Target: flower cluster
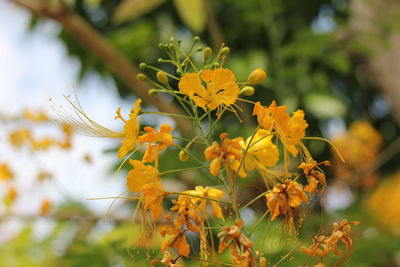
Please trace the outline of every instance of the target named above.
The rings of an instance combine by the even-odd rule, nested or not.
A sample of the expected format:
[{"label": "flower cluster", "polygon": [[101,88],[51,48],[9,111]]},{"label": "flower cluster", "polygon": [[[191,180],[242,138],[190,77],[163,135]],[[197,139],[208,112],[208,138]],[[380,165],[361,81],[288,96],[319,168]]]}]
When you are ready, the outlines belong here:
[{"label": "flower cluster", "polygon": [[[117,156],[131,165],[125,180],[130,192],[136,194],[143,224],[165,222],[160,231],[163,241],[161,247],[165,257],[160,262],[170,266],[181,266],[178,262],[187,257],[207,263],[219,264],[217,257],[212,251],[216,246],[213,236],[217,235],[219,242],[218,253],[224,253],[228,248],[234,265],[243,266],[264,266],[267,262],[262,256],[263,246],[252,242],[243,221],[239,206],[248,207],[258,199],[265,199],[265,211],[270,220],[282,219],[284,223],[294,226],[301,208],[306,207],[312,198],[324,192],[326,187],[326,178],[321,166],[330,166],[328,161],[316,162],[303,142],[306,137],[307,124],[304,111],[299,109],[290,114],[285,106],[280,106],[274,101],[267,106],[241,97],[250,96],[255,92],[254,85],[261,83],[266,79],[266,73],[260,68],[251,72],[246,81],[238,82],[233,71],[223,66],[230,49],[223,46],[213,57],[211,48],[195,49],[199,38],[195,38],[189,51],[183,51],[180,42],[173,40],[160,46],[169,57],[158,62],[172,63],[176,68],[176,73],[168,73],[161,69],[142,63],[139,68],[150,73],[138,75],[138,79],[148,82],[154,86],[148,94],[167,94],[172,96],[186,114],[173,114],[147,111],[141,108],[141,99],[137,99],[127,121],[123,118],[118,108],[116,117],[124,123],[122,131],[109,130],[90,119],[76,103],[66,98],[76,110],[79,118],[74,120],[72,116],[56,108],[64,119],[78,131],[86,135],[123,139]],[[228,133],[218,131],[217,124],[230,112],[241,121],[242,108],[237,104],[241,101],[253,110],[255,126],[250,135],[231,138]],[[195,169],[207,184],[197,185],[194,189],[176,192],[165,185],[163,175],[182,172]],[[154,115],[183,119],[192,125],[192,132],[174,131],[173,127],[163,123],[158,130],[153,126],[140,126],[139,116]],[[328,239],[323,252],[336,251],[336,244],[341,241],[347,244],[347,250],[351,249],[348,223],[340,223]],[[263,192],[244,205],[240,202],[241,184],[244,179],[260,179],[263,184]],[[185,162],[187,169],[162,169],[159,164],[163,150],[176,150],[177,158]],[[202,63],[196,62],[192,55],[204,51]],[[163,206],[167,202],[171,203],[170,213],[165,214]],[[152,80],[150,71],[156,72]],[[143,151],[143,156],[138,156],[138,151]],[[235,223],[230,223],[233,216]]]}]

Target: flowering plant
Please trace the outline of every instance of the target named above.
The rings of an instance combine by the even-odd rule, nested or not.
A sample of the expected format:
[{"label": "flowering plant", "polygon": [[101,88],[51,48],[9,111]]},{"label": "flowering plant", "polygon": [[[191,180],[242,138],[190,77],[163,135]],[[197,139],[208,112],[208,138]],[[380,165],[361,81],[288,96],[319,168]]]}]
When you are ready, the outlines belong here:
[{"label": "flowering plant", "polygon": [[[230,49],[223,45],[214,57],[212,48],[196,49],[196,43],[200,40],[196,37],[187,52],[182,50],[180,42],[173,39],[168,43],[159,45],[169,58],[158,61],[174,65],[176,74],[168,73],[158,68],[142,63],[139,68],[154,70],[156,79],[152,79],[144,74],[139,74],[138,79],[149,82],[155,87],[148,94],[162,93],[170,95],[179,103],[186,114],[175,114],[145,111],[141,107],[141,99],[137,100],[128,118],[124,118],[118,108],[116,118],[125,123],[122,132],[110,130],[91,120],[78,103],[66,98],[77,111],[78,119],[56,106],[56,110],[62,119],[77,131],[87,135],[123,139],[117,155],[123,161],[121,166],[128,162],[131,166],[126,178],[126,184],[129,191],[137,196],[129,198],[136,200],[141,221],[146,233],[157,230],[156,223],[164,218],[165,225],[158,229],[163,240],[161,248],[164,257],[156,256],[152,263],[160,262],[169,266],[183,266],[184,259],[194,259],[206,264],[223,264],[213,250],[222,253],[229,249],[233,266],[266,266],[267,261],[263,254],[264,241],[261,245],[252,243],[251,235],[261,222],[281,219],[291,234],[295,233],[300,210],[326,190],[326,177],[321,167],[331,165],[328,161],[316,162],[304,143],[304,139],[325,139],[306,136],[307,124],[304,111],[299,109],[291,114],[287,113],[286,106],[280,106],[274,101],[268,105],[242,98],[253,94],[255,90],[253,86],[264,81],[266,73],[260,68],[251,72],[246,81],[238,82],[233,72],[223,66]],[[316,237],[311,248],[301,248],[306,255],[323,258],[331,251],[341,256],[337,246],[340,240],[345,246],[345,253],[341,261],[348,257],[351,249],[350,225],[359,223],[343,221],[334,225],[334,232],[330,235]],[[218,124],[226,113],[232,112],[241,123],[242,110],[239,101],[251,107],[257,123],[250,136],[232,138],[225,132],[218,132]],[[198,185],[194,189],[177,192],[167,190],[163,184],[163,176],[172,173],[179,173],[188,170],[197,170],[199,174],[208,177],[208,184]],[[183,119],[193,125],[193,132],[181,132],[182,136],[169,125],[164,123],[158,129],[148,126],[142,127],[139,118],[148,114]],[[261,179],[264,185],[263,192],[241,206],[239,195],[243,189],[241,185],[243,179]],[[248,229],[241,212],[260,199],[265,199],[265,212],[252,229]],[[185,169],[159,170],[159,155],[168,149],[175,150],[177,159],[189,163]],[[194,59],[201,50],[204,57],[201,64],[195,64]],[[164,212],[164,205],[168,201],[172,206],[169,213]],[[137,156],[138,150],[144,150],[143,158]],[[199,256],[195,256],[195,247],[199,247]],[[219,242],[214,237],[215,232]]]}]

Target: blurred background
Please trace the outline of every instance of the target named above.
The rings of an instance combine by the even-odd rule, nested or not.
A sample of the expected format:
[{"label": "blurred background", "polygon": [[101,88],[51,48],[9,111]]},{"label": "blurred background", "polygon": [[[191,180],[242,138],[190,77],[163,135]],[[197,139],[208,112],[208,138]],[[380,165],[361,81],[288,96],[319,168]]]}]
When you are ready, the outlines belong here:
[{"label": "blurred background", "polygon": [[[343,266],[400,266],[400,137],[400,2],[395,0],[310,0],[306,1],[288,0],[222,0],[218,1],[202,0],[90,0],[82,1],[0,0],[0,197],[0,266],[129,266],[148,265],[146,251],[137,241],[141,230],[130,221],[135,205],[131,202],[110,199],[92,200],[88,199],[118,196],[125,191],[124,171],[116,175],[118,141],[99,138],[91,138],[75,134],[58,120],[51,105],[66,105],[63,95],[77,94],[86,113],[94,120],[112,129],[120,130],[123,126],[114,119],[115,110],[120,106],[124,115],[128,113],[137,97],[143,98],[145,109],[165,111],[165,106],[174,107],[176,103],[164,96],[148,97],[150,86],[136,79],[139,63],[143,62],[171,71],[170,67],[157,62],[164,55],[157,46],[173,37],[189,45],[194,36],[201,36],[200,47],[211,46],[216,52],[224,42],[232,51],[225,65],[234,71],[239,81],[244,81],[253,69],[260,67],[266,70],[268,76],[250,99],[268,104],[275,99],[279,105],[286,105],[291,112],[299,108],[305,110],[308,123],[307,136],[319,136],[332,140],[347,161],[344,165],[326,142],[306,141],[313,155],[319,161],[330,160],[333,164],[327,173],[329,187],[320,204],[310,210],[301,230],[300,239],[310,236],[321,228],[328,231],[332,222],[344,218],[361,221],[362,225],[354,230],[354,246],[352,256]],[[226,116],[221,131],[227,131],[233,136],[247,134],[256,123],[248,106],[242,106],[249,115],[243,115],[245,124],[233,123],[235,116]],[[180,176],[168,176],[167,184],[183,190],[207,182],[188,171]],[[270,235],[275,242],[265,252],[272,264],[291,247],[280,243],[281,230],[276,226]],[[263,207],[246,209],[244,216],[250,225],[261,214]],[[162,155],[165,164],[175,167],[184,166],[171,151]],[[305,262],[306,256],[298,252],[283,266],[299,266]],[[150,248],[157,252],[160,242],[155,236]],[[153,119],[143,119],[148,124],[157,126],[161,122]],[[248,182],[250,192],[256,182],[252,180]],[[154,72],[143,71],[154,78]],[[174,125],[183,130],[186,125]]]}]

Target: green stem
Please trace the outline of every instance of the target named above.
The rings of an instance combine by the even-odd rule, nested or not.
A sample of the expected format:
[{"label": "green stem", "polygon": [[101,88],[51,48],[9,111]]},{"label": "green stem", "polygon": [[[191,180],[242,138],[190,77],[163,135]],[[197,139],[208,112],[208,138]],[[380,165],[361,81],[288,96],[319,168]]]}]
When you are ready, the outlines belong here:
[{"label": "green stem", "polygon": [[188,116],[177,114],[161,112],[142,111],[141,110],[141,114],[150,114],[163,115],[167,116],[176,117],[187,119],[191,119],[192,120],[196,118],[189,116]]},{"label": "green stem", "polygon": [[224,201],[216,199],[200,196],[195,195],[182,192],[167,192],[167,194],[171,194],[184,195],[189,196],[194,198],[198,198],[205,199],[205,200],[218,202],[226,205],[230,205],[231,203]]},{"label": "green stem", "polygon": [[169,170],[161,172],[160,171],[160,176],[167,174],[178,172],[190,170],[202,169],[204,167],[189,167],[191,168],[187,168],[177,169]]}]

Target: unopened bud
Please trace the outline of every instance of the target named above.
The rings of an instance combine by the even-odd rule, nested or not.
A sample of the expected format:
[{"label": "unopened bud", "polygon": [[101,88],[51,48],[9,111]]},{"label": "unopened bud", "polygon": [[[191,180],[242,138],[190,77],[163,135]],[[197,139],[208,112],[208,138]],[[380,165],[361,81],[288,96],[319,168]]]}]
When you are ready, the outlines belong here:
[{"label": "unopened bud", "polygon": [[182,74],[182,70],[181,72],[178,68],[176,71],[176,75],[177,73],[180,77]]},{"label": "unopened bud", "polygon": [[157,77],[158,81],[165,85],[169,84],[168,83],[168,78],[165,72],[160,71],[158,72],[157,73]]},{"label": "unopened bud", "polygon": [[194,38],[193,36],[193,41],[196,42],[197,42],[201,39],[200,38],[199,36],[195,36]]},{"label": "unopened bud", "polygon": [[221,51],[221,55],[223,55],[227,56],[230,52],[230,48],[228,47],[223,47]]},{"label": "unopened bud", "polygon": [[189,160],[189,155],[183,150],[182,149],[179,153],[179,160],[183,162],[185,162]]},{"label": "unopened bud", "polygon": [[253,95],[255,91],[254,87],[250,86],[246,86],[242,88],[239,93],[241,95],[249,96]]},{"label": "unopened bud", "polygon": [[136,76],[138,80],[143,81],[148,81],[148,77],[144,74],[140,73],[141,74],[137,74],[137,76]]},{"label": "unopened bud", "polygon": [[211,57],[212,53],[212,49],[210,47],[206,47],[204,50],[204,59],[207,60]]},{"label": "unopened bud", "polygon": [[221,65],[220,64],[219,62],[216,62],[212,65],[217,68]]},{"label": "unopened bud", "polygon": [[159,90],[157,89],[150,89],[148,92],[149,95],[153,95],[157,94]]},{"label": "unopened bud", "polygon": [[175,49],[175,45],[172,43],[171,42],[168,46],[169,50],[174,51]]},{"label": "unopened bud", "polygon": [[143,70],[146,69],[147,65],[146,63],[140,63],[139,65],[139,69]]},{"label": "unopened bud", "polygon": [[249,75],[247,82],[247,84],[252,85],[257,84],[265,80],[266,76],[266,74],[264,70],[260,68],[259,68],[255,70]]}]

